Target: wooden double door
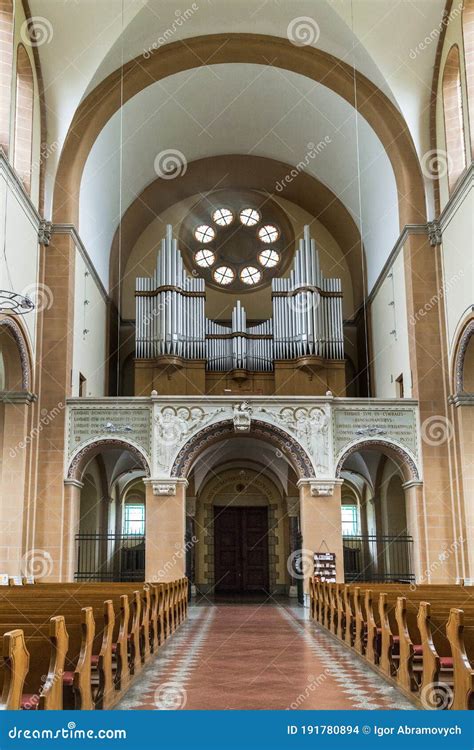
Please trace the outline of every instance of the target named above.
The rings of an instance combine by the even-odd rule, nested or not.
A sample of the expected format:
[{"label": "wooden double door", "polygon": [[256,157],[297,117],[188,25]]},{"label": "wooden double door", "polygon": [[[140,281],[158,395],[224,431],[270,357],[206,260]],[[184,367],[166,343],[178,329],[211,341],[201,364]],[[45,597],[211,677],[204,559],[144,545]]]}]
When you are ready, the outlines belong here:
[{"label": "wooden double door", "polygon": [[214,522],[215,593],[246,593],[269,592],[268,552],[268,512],[266,507],[215,507]]}]

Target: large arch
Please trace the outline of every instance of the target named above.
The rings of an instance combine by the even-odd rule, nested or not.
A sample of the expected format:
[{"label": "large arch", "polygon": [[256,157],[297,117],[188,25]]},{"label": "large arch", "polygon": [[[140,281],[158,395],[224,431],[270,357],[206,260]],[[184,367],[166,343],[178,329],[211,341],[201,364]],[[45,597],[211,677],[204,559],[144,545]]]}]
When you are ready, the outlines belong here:
[{"label": "large arch", "polygon": [[21,376],[15,380],[21,381],[21,390],[30,391],[32,387],[32,377],[31,356],[26,336],[22,328],[18,322],[10,317],[6,316],[0,318],[0,329],[3,328],[10,334],[14,341],[18,350],[19,364],[21,371]]},{"label": "large arch", "polygon": [[464,372],[467,352],[472,338],[474,334],[474,319],[470,319],[464,327],[459,336],[454,362],[454,384],[455,394],[458,395],[466,392],[464,379]]},{"label": "large arch", "polygon": [[415,481],[416,482],[420,481],[420,476],[418,468],[414,460],[404,448],[390,441],[377,439],[368,439],[353,443],[344,449],[343,453],[339,457],[336,468],[336,477],[340,479],[345,461],[353,454],[365,450],[378,450],[391,458],[399,468],[404,478],[405,482]]},{"label": "large arch", "polygon": [[66,480],[80,482],[84,471],[87,466],[92,459],[102,452],[108,449],[118,449],[129,452],[137,462],[138,466],[145,472],[146,477],[150,477],[150,468],[148,460],[143,451],[136,445],[125,440],[104,438],[105,439],[94,440],[81,447],[71,458],[68,467]]},{"label": "large arch", "polygon": [[[291,435],[280,428],[263,421],[252,419],[250,431],[246,434],[251,437],[269,442],[276,447],[292,466],[299,479],[312,478],[316,475],[313,464],[305,449]],[[232,420],[223,420],[206,427],[196,433],[184,444],[173,462],[170,473],[172,477],[179,479],[186,479],[200,454],[211,445],[222,440],[233,438],[237,436],[242,437],[242,433],[236,433]]]},{"label": "large arch", "polygon": [[[168,208],[185,199],[214,189],[217,184],[220,189],[229,188],[243,190],[255,190],[255,174],[258,174],[258,188],[271,194],[275,192],[275,186],[284,175],[291,172],[292,167],[286,163],[263,157],[233,154],[203,158],[187,164],[186,173],[176,180],[157,179],[146,187],[126,211],[114,237],[110,255],[110,293],[115,300],[118,294],[118,268],[125,268],[131,252],[139,237],[150,223]],[[337,196],[321,182],[302,170],[285,188],[284,195],[285,199],[303,208],[323,224],[341,247],[350,272],[353,286],[355,310],[361,305],[367,290],[363,287],[366,276],[366,266],[359,229],[350,213]],[[119,265],[119,252],[122,261]]]},{"label": "large arch", "polygon": [[[287,39],[263,35],[238,33],[201,36],[163,46],[147,59],[140,55],[112,73],[87,96],[77,110],[65,141],[58,168],[53,199],[53,220],[58,223],[78,223],[79,188],[86,159],[95,140],[112,115],[127,101],[149,85],[176,73],[210,64],[231,63],[250,63],[268,66],[270,59],[273,66],[303,75],[332,89],[358,110],[375,132],[383,145],[391,162],[398,188],[400,226],[427,221],[423,181],[414,145],[403,117],[399,111],[373,83],[346,63],[321,50],[307,47],[297,47]],[[357,85],[357,103],[354,88],[354,80]]]}]

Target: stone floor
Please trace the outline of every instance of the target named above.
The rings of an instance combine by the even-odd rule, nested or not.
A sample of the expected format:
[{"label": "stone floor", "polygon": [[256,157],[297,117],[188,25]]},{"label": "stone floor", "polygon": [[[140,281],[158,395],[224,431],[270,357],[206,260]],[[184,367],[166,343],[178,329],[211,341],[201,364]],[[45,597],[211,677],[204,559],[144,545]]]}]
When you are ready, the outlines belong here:
[{"label": "stone floor", "polygon": [[400,709],[413,710],[413,706],[393,687],[388,684],[345,647],[308,619],[308,612],[301,607],[273,602],[269,604],[210,604],[190,607],[188,619],[160,650],[116,708],[120,710],[279,709],[307,710],[312,709]]}]

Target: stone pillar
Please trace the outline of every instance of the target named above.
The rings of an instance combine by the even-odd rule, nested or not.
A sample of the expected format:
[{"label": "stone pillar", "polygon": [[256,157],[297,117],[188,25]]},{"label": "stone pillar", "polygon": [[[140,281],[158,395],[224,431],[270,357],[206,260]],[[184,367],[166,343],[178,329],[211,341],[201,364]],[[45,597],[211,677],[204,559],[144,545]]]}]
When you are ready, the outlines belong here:
[{"label": "stone pillar", "polygon": [[426,518],[426,513],[424,505],[423,490],[423,482],[411,480],[403,484],[403,488],[405,493],[405,501],[407,524],[407,533],[413,537],[413,563],[416,582],[421,583],[430,583],[427,559]]},{"label": "stone pillar", "polygon": [[464,579],[466,585],[474,585],[474,465],[473,461],[474,453],[474,394],[464,394],[453,397],[453,419],[455,427],[457,473],[457,493],[458,499],[457,518],[458,526],[453,546],[459,559],[459,577]]},{"label": "stone pillar", "polygon": [[[341,502],[341,491],[342,479],[331,482],[320,483],[313,480],[302,479],[297,483],[300,490],[300,514],[303,551],[303,555],[321,551],[328,551],[336,554],[336,577],[338,582],[344,582],[344,569],[342,535]],[[304,580],[305,596],[309,591],[309,574]]]},{"label": "stone pillar", "polygon": [[[289,521],[289,552],[292,559],[298,548],[299,520],[299,497],[287,497],[286,501],[287,505],[287,513]],[[297,598],[298,594],[297,587],[297,579],[290,577],[289,597],[293,598]]]},{"label": "stone pillar", "polygon": [[[77,480],[66,480],[64,483],[64,517],[63,529],[64,545],[64,552],[60,570],[59,580],[71,582],[74,581],[74,574],[77,568],[77,555],[76,534],[79,533],[80,519],[80,513],[81,491],[83,487],[83,483]],[[51,574],[55,575],[54,568]]]},{"label": "stone pillar", "polygon": [[194,496],[186,496],[186,503],[186,575],[189,581],[190,592],[193,597],[196,593],[195,578],[195,528],[196,502],[197,498]]},{"label": "stone pillar", "polygon": [[172,480],[166,483],[157,482],[153,480],[145,480],[146,490],[145,572],[146,581],[169,581],[185,576],[186,552],[185,548],[186,512],[186,480]]}]

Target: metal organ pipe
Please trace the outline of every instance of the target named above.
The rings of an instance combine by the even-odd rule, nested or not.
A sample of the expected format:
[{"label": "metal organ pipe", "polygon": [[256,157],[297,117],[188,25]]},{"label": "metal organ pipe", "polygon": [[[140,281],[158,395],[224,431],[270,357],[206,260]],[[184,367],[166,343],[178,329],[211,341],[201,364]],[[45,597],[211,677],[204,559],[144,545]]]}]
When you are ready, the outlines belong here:
[{"label": "metal organ pipe", "polygon": [[136,356],[141,359],[154,358],[165,355],[182,357],[186,359],[206,359],[208,370],[227,371],[234,369],[247,369],[253,371],[272,371],[274,361],[314,355],[325,359],[342,359],[344,355],[341,280],[336,278],[323,278],[315,241],[311,239],[309,227],[305,227],[288,278],[272,278],[272,318],[254,326],[247,326],[246,311],[239,300],[233,308],[231,328],[205,318],[205,280],[187,274],[176,241],[172,236],[172,227],[168,225],[158,253],[154,275],[136,279]]}]

